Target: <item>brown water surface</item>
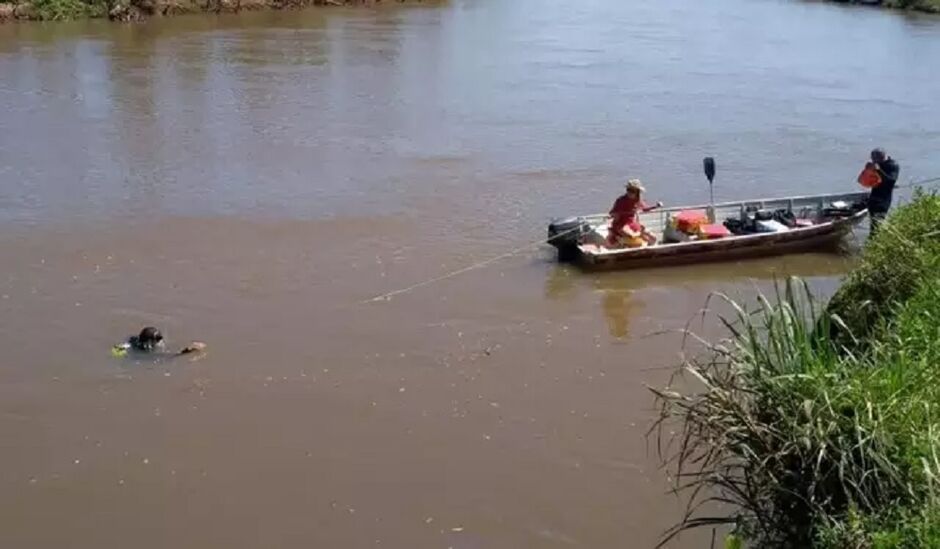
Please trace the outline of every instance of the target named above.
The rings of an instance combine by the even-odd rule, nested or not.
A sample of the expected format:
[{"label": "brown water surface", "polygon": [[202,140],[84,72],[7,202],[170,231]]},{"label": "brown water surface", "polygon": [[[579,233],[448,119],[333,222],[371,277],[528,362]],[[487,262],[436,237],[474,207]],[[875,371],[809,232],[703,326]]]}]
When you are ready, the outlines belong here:
[{"label": "brown water surface", "polygon": [[[707,200],[699,159],[708,153],[719,157],[719,199],[848,190],[868,148],[881,143],[901,161],[905,178],[936,175],[940,85],[928,60],[940,58],[940,20],[811,3],[758,0],[698,2],[479,0],[429,6],[323,10],[167,19],[131,26],[94,23],[0,26],[0,548],[449,547],[459,548],[650,547],[681,510],[645,439],[653,404],[645,385],[665,383],[682,347],[676,331],[698,312],[713,290],[748,297],[786,274],[806,275],[823,294],[832,291],[851,258],[813,255],[665,270],[591,275],[554,263],[550,251],[535,245],[551,216],[604,210],[629,175],[645,179],[652,198],[677,203]],[[139,361],[109,357],[109,347],[147,323],[160,326],[174,345],[204,339],[210,351],[198,360]],[[525,250],[498,263],[378,302],[368,298],[430,279],[518,247]],[[701,546],[691,535],[674,546]]]}]

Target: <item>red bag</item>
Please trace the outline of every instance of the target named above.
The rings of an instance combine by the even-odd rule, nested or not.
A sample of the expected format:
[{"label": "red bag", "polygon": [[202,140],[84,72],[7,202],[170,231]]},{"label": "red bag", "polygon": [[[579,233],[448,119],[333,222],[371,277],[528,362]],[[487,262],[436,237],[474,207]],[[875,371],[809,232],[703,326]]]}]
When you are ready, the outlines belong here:
[{"label": "red bag", "polygon": [[702,237],[706,239],[712,239],[723,238],[731,235],[730,230],[722,224],[706,224],[700,226],[699,231]]}]

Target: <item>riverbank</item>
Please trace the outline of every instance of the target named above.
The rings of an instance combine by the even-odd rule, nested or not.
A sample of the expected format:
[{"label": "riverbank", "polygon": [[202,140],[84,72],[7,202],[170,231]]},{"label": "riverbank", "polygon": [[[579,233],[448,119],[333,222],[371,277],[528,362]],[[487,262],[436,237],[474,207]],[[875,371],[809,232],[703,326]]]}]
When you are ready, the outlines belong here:
[{"label": "riverbank", "polygon": [[[384,3],[381,0],[25,0],[14,2],[0,3],[0,21],[25,20],[42,21],[90,18],[106,18],[117,21],[137,21],[157,16],[168,16],[195,13],[235,13],[243,11],[268,9],[273,10],[292,9],[316,6],[373,5]],[[420,2],[423,0],[394,0],[388,3]]]},{"label": "riverbank", "polygon": [[937,449],[940,444],[940,389],[934,381],[940,360],[940,245],[935,236],[940,228],[940,196],[919,194],[912,203],[896,210],[882,230],[866,246],[862,260],[825,308],[818,307],[809,291],[793,280],[773,299],[760,301],[756,315],[736,306],[737,316],[725,323],[732,331],[731,341],[713,347],[704,360],[687,364],[684,370],[695,389],[655,391],[662,405],[662,426],[681,422],[677,444],[665,457],[675,468],[684,485],[680,492],[702,489],[692,494],[693,503],[730,503],[726,515],[701,517],[693,506],[675,531],[698,526],[731,525],[737,536],[755,547],[891,548],[940,547],[940,459]]},{"label": "riverbank", "polygon": [[924,12],[929,13],[940,13],[940,0],[833,0],[840,3],[867,5],[885,8]]}]

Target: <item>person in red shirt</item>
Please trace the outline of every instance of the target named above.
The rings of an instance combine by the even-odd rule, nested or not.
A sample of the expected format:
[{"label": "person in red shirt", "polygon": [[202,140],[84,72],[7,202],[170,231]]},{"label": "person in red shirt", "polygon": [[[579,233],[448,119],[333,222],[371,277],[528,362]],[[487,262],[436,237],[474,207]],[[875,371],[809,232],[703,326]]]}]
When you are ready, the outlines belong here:
[{"label": "person in red shirt", "polygon": [[611,220],[609,242],[615,245],[624,237],[633,237],[640,235],[650,245],[655,244],[657,238],[647,231],[639,222],[638,213],[643,212],[648,212],[663,206],[661,201],[652,206],[647,205],[642,199],[642,194],[645,190],[639,179],[630,179],[626,186],[626,193],[617,198],[610,212]]}]

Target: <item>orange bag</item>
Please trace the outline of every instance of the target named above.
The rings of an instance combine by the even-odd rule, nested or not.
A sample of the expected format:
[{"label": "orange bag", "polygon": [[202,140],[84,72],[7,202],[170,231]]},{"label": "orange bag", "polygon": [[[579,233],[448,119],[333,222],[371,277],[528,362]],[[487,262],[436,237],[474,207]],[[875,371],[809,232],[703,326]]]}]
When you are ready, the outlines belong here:
[{"label": "orange bag", "polygon": [[873,188],[878,186],[882,181],[881,176],[873,165],[867,165],[858,176],[858,181],[864,188]]}]

